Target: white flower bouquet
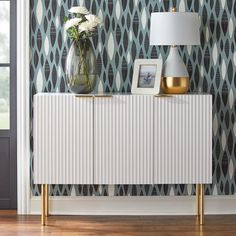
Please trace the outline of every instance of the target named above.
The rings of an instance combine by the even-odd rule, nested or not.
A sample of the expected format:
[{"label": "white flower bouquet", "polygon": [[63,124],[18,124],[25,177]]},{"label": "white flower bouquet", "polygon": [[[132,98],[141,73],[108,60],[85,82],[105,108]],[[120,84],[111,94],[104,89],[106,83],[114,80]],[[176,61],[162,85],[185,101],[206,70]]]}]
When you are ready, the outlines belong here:
[{"label": "white flower bouquet", "polygon": [[73,41],[77,41],[81,40],[86,39],[92,36],[96,27],[100,26],[102,25],[102,21],[98,16],[91,14],[90,13],[86,7],[79,6],[75,6],[70,9],[69,8],[69,12],[72,16],[72,18],[65,17],[65,30],[68,32],[69,36]]},{"label": "white flower bouquet", "polygon": [[[76,53],[79,60],[77,72],[78,73],[68,76],[70,87],[87,87],[85,91],[91,91],[94,83],[93,83],[91,78],[92,76],[90,72],[94,70],[89,65],[91,61],[91,52],[92,48],[90,40],[90,37],[92,37],[96,28],[102,25],[102,20],[97,16],[90,13],[86,7],[79,6],[75,6],[69,9],[70,17],[65,17],[65,23],[64,28],[68,33],[69,38],[73,41],[72,47],[76,47]],[[68,64],[76,62],[69,60],[70,51],[68,57]],[[95,67],[96,62],[93,66]],[[67,66],[70,67],[70,65]]]}]

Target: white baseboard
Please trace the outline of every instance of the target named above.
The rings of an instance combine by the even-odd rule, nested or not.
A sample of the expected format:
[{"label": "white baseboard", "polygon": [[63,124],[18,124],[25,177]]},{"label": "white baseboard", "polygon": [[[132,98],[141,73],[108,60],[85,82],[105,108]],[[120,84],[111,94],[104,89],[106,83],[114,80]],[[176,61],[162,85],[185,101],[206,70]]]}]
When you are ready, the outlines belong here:
[{"label": "white baseboard", "polygon": [[[168,196],[164,197],[159,197],[50,197],[50,213],[54,215],[194,215],[196,211],[196,201],[195,196]],[[228,196],[205,196],[205,214],[236,214],[236,195]],[[41,201],[40,197],[31,197],[31,214],[40,214]]]}]

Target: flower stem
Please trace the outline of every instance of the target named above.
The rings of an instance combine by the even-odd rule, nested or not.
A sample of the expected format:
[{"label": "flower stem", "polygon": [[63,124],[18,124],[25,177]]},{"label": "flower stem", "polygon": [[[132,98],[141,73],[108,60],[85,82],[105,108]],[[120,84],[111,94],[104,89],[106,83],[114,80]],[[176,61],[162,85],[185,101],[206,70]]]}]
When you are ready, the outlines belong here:
[{"label": "flower stem", "polygon": [[82,70],[84,73],[87,81],[87,85],[88,85],[90,91],[91,91],[92,87],[90,82],[88,69],[86,63],[86,57],[88,45],[85,45],[89,43],[88,41],[82,42],[80,40],[76,42],[76,44],[79,50],[80,68],[80,72],[82,68]]}]

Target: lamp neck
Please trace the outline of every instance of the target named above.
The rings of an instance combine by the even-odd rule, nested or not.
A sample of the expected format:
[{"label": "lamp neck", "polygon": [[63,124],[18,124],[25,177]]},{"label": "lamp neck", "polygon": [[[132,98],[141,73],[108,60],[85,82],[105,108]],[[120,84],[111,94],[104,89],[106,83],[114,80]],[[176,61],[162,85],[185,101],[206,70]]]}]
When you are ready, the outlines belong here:
[{"label": "lamp neck", "polygon": [[164,77],[189,77],[187,69],[179,53],[178,48],[177,46],[172,46],[171,45],[169,54],[163,66],[163,70],[162,75]]}]

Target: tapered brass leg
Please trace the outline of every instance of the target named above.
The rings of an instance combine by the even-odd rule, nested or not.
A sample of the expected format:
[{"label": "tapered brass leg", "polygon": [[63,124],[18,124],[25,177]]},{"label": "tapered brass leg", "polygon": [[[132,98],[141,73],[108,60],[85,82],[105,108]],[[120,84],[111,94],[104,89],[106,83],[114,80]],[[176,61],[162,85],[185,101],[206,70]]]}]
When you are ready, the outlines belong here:
[{"label": "tapered brass leg", "polygon": [[203,225],[204,223],[204,184],[201,184],[200,187],[200,225]]},{"label": "tapered brass leg", "polygon": [[199,217],[200,213],[200,202],[199,199],[200,201],[199,196],[200,196],[199,191],[200,188],[199,184],[196,184],[196,216]]},{"label": "tapered brass leg", "polygon": [[44,226],[45,226],[45,184],[42,184],[41,187],[41,225]]},{"label": "tapered brass leg", "polygon": [[45,216],[48,217],[49,215],[49,187],[47,183],[45,186]]}]

